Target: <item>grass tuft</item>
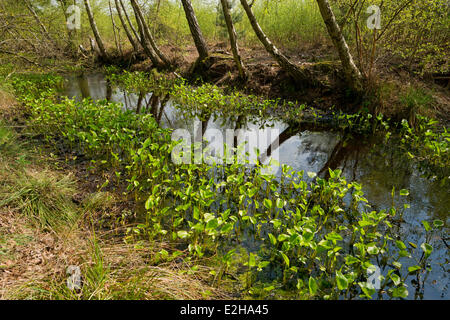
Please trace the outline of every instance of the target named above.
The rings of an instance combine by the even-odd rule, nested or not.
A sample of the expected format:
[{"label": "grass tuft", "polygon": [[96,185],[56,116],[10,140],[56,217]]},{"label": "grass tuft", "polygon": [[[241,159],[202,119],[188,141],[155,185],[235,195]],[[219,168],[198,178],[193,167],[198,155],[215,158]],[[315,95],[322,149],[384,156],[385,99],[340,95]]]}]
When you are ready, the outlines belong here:
[{"label": "grass tuft", "polygon": [[15,180],[14,184],[9,184],[4,187],[0,196],[0,207],[5,206],[11,207],[29,217],[39,226],[45,230],[56,229],[65,226],[72,226],[76,223],[79,216],[79,212],[72,200],[72,196],[75,192],[75,185],[71,176],[67,176],[59,177],[49,171],[32,171],[28,169],[23,171],[16,172],[15,176],[10,178]]}]

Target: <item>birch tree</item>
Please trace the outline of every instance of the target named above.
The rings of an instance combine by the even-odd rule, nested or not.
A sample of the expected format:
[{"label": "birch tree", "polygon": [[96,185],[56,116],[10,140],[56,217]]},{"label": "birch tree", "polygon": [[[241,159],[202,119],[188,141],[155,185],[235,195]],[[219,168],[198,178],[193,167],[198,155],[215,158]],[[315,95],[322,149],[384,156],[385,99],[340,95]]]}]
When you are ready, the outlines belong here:
[{"label": "birch tree", "polygon": [[328,0],[317,0],[321,15],[327,28],[329,36],[338,52],[340,58],[345,79],[348,85],[352,90],[357,92],[362,90],[362,84],[363,78],[361,73],[354,61],[340,27],[333,12]]},{"label": "birch tree", "polygon": [[148,40],[153,50],[152,51],[156,54],[157,58],[161,60],[162,62],[163,63],[158,63],[162,66],[167,66],[171,65],[169,60],[159,48],[157,45],[155,40],[146,22],[143,14],[136,0],[131,0],[131,3],[135,12],[136,18],[138,21],[138,23],[142,29],[143,37],[147,40]]},{"label": "birch tree", "polygon": [[107,59],[108,57],[107,53],[104,46],[103,41],[98,30],[93,14],[91,6],[89,0],[84,0],[84,2],[89,21],[92,30],[98,47],[100,56],[104,59]]},{"label": "birch tree", "polygon": [[310,85],[313,83],[310,83],[312,78],[307,71],[302,69],[296,65],[285,56],[270,40],[266,35],[258,23],[250,5],[247,2],[247,0],[240,0],[241,3],[246,13],[252,27],[255,33],[260,41],[264,46],[268,53],[275,59],[282,69],[286,71],[294,80],[298,84],[302,86],[309,83]]},{"label": "birch tree", "polygon": [[237,36],[232,19],[230,11],[230,7],[228,1],[230,0],[221,0],[222,7],[224,16],[226,23],[229,36],[232,53],[238,69],[239,73],[241,79],[247,79],[247,71],[242,61],[237,42]]},{"label": "birch tree", "polygon": [[121,7],[118,1],[119,0],[114,0],[115,2],[115,6],[121,23],[125,33],[129,41],[132,46],[134,51],[136,52],[139,50],[139,46],[138,42],[133,36],[124,18]]},{"label": "birch tree", "polygon": [[185,13],[191,33],[196,47],[199,55],[199,60],[202,61],[209,56],[209,50],[200,28],[193,8],[190,0],[181,0]]}]

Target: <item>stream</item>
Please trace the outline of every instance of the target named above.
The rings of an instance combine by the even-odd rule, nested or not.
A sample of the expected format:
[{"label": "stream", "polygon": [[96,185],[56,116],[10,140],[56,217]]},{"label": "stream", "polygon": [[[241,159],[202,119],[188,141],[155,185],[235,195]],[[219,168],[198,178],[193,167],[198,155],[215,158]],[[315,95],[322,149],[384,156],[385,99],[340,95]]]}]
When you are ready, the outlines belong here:
[{"label": "stream", "polygon": [[[424,232],[421,221],[439,219],[447,225],[450,221],[448,214],[450,207],[450,190],[445,186],[441,186],[440,181],[431,175],[425,177],[391,139],[387,144],[383,139],[354,137],[344,137],[341,133],[326,131],[309,131],[290,127],[284,122],[275,120],[261,121],[250,119],[253,121],[242,122],[239,141],[246,135],[252,139],[257,139],[253,133],[264,123],[264,128],[259,131],[265,141],[266,155],[268,146],[276,140],[279,146],[272,147],[268,154],[276,155],[277,160],[282,164],[290,165],[294,170],[307,172],[314,172],[321,176],[327,176],[328,168],[341,170],[347,179],[361,183],[367,199],[376,210],[389,208],[392,203],[391,192],[394,186],[396,191],[407,188],[410,192],[405,201],[410,204],[410,208],[406,209],[400,231],[405,240],[420,244],[424,241]],[[434,249],[428,261],[432,270],[427,277],[410,276],[408,281],[409,299],[449,299],[449,252],[446,242],[450,243],[448,235],[443,240],[440,236],[434,238],[431,243]],[[78,99],[91,97],[94,101],[105,99],[123,104],[125,109],[134,109],[138,100],[137,95],[128,94],[119,88],[110,85],[102,74],[87,74],[66,76],[66,84],[63,95]],[[144,99],[143,104],[155,108],[158,121],[162,127],[177,129],[185,129],[193,133],[196,129],[194,119],[188,117],[172,104],[171,100],[155,99],[150,92]],[[214,137],[218,130],[224,133],[227,128],[234,128],[235,124],[223,119],[211,119],[203,124],[203,137],[209,141],[214,141]],[[221,139],[215,143],[224,143]],[[402,206],[404,202],[397,202]]]}]

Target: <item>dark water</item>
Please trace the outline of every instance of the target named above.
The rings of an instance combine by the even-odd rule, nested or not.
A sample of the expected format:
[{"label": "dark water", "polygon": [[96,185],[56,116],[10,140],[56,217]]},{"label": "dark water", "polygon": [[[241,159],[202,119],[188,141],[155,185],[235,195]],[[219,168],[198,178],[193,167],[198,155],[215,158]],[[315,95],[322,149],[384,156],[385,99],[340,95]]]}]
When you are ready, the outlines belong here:
[{"label": "dark water", "polygon": [[[309,172],[315,172],[322,176],[326,175],[329,168],[343,170],[343,175],[349,180],[354,180],[362,184],[367,200],[378,210],[389,208],[392,203],[391,193],[393,186],[396,190],[407,189],[411,192],[405,201],[410,204],[403,217],[404,221],[399,231],[406,240],[420,245],[425,240],[421,220],[441,219],[448,226],[450,203],[450,191],[446,185],[441,186],[439,180],[432,178],[424,178],[414,165],[399,149],[394,140],[387,143],[382,139],[372,138],[368,141],[360,137],[345,137],[338,133],[324,131],[312,132],[290,127],[281,121],[269,120],[264,122],[264,128],[258,131],[260,135],[259,141],[264,140],[261,153],[267,152],[267,147],[277,139],[279,147],[268,153],[281,163],[291,166],[295,170]],[[432,270],[428,276],[417,283],[411,276],[408,285],[409,299],[449,299],[449,252],[445,241],[450,242],[447,233],[444,237],[436,236],[431,243],[434,249],[429,261]],[[113,87],[107,82],[102,74],[68,77],[64,94],[70,97],[82,98],[89,97],[95,100],[105,99],[123,104],[125,109],[134,109],[138,103],[139,97],[133,94],[128,94],[119,88]],[[172,101],[154,97],[150,93],[141,100],[142,109],[148,105],[159,121],[161,126],[176,129],[187,129],[190,133],[199,130],[197,122],[172,105]],[[203,138],[213,142],[218,132],[210,129],[215,129],[224,134],[226,129],[236,129],[236,122],[222,119],[203,121]],[[247,134],[249,141],[258,139],[250,133],[260,128],[263,121],[255,121],[256,125],[245,120],[240,127],[242,129],[239,141]],[[222,139],[214,142],[222,145]]]}]

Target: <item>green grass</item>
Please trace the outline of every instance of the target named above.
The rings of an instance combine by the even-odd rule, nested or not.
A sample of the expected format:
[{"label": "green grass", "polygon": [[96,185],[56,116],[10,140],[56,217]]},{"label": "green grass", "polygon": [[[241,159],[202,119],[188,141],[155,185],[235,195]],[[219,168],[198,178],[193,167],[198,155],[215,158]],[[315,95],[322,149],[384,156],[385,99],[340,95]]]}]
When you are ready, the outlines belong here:
[{"label": "green grass", "polygon": [[[69,176],[60,176],[48,170],[36,170],[25,167],[23,159],[27,154],[22,144],[18,143],[16,134],[10,129],[0,122],[0,149],[1,159],[0,176],[3,177],[0,187],[0,207],[8,207],[19,211],[23,214],[28,217],[43,229],[54,229],[63,226],[71,226],[76,222],[80,214],[72,200],[72,195],[76,193],[74,180]],[[13,167],[8,159],[15,159]]]},{"label": "green grass", "polygon": [[5,187],[0,198],[0,206],[9,206],[19,210],[28,217],[29,217],[44,229],[53,229],[64,226],[70,226],[77,222],[80,214],[75,205],[71,200],[71,195],[75,194],[74,183],[69,176],[59,177],[54,176],[48,171],[35,172],[27,171],[22,171],[16,174],[16,180],[13,186]]},{"label": "green grass", "polygon": [[409,87],[400,97],[400,101],[404,107],[411,111],[413,110],[417,112],[424,111],[430,108],[434,101],[433,96],[429,92],[422,88]]},{"label": "green grass", "polygon": [[0,150],[1,152],[0,157],[2,158],[16,154],[17,154],[20,148],[20,144],[17,143],[16,136],[10,129],[6,128],[2,122],[0,122]]}]

